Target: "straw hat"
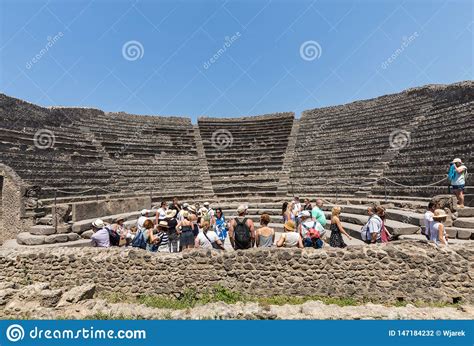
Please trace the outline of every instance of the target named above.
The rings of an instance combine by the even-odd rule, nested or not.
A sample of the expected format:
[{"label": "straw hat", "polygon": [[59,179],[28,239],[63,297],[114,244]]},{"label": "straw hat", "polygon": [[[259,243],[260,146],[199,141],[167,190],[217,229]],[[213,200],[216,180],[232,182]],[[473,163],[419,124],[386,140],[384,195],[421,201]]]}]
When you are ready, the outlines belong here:
[{"label": "straw hat", "polygon": [[159,221],[158,225],[157,226],[161,228],[168,228],[169,226],[168,227],[168,222],[164,221]]},{"label": "straw hat", "polygon": [[120,215],[115,219],[115,223],[118,223],[120,221],[125,221],[126,219],[126,217],[122,215]]},{"label": "straw hat", "polygon": [[92,224],[93,227],[98,228],[99,228],[99,229],[104,227],[105,225],[103,221],[104,220],[98,219],[96,219]]},{"label": "straw hat", "polygon": [[196,207],[192,205],[189,205],[188,207],[188,211],[192,213],[196,213]]},{"label": "straw hat", "polygon": [[462,165],[462,160],[460,158],[456,158],[451,162],[454,163],[461,163]]},{"label": "straw hat", "polygon": [[445,218],[448,216],[445,212],[444,210],[440,209],[436,209],[433,214],[433,219],[438,220]]},{"label": "straw hat", "polygon": [[166,212],[166,213],[165,217],[167,218],[171,218],[175,217],[175,216],[177,212],[175,209],[168,209]]},{"label": "straw hat", "polygon": [[286,221],[284,225],[284,228],[290,231],[294,231],[295,229],[295,225],[294,221],[290,220],[288,221]]}]

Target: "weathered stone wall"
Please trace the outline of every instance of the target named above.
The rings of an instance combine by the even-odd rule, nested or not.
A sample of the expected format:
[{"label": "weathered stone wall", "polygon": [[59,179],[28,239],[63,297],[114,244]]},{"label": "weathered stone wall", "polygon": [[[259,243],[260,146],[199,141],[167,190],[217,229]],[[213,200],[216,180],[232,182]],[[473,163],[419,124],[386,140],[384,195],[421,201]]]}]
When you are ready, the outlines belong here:
[{"label": "weathered stone wall", "polygon": [[203,250],[177,254],[154,254],[139,250],[82,248],[6,250],[0,250],[0,282],[30,283],[47,282],[53,287],[69,287],[93,282],[101,289],[132,294],[159,294],[166,295],[182,293],[188,288],[203,291],[218,284],[243,293],[262,296],[279,294],[304,296],[313,295],[357,298],[385,301],[395,301],[402,298],[406,301],[438,301],[451,302],[456,299],[473,302],[474,248],[458,244],[445,250],[425,243],[395,242],[386,246],[354,247],[347,249],[304,250],[296,249],[258,249],[221,253]]},{"label": "weathered stone wall", "polygon": [[24,203],[24,197],[26,189],[26,186],[14,171],[7,166],[0,163],[0,176],[3,177],[3,183],[0,187],[1,191],[1,197],[0,206],[2,210],[0,222],[0,245],[7,239],[15,238],[17,234],[21,232],[25,225],[24,223],[28,221],[24,217],[25,212]]},{"label": "weathered stone wall", "polygon": [[72,203],[72,221],[76,222],[77,221],[99,217],[106,215],[112,215],[145,209],[151,209],[151,196],[139,196],[141,197],[123,198],[118,198],[111,200],[103,200],[86,202]]}]

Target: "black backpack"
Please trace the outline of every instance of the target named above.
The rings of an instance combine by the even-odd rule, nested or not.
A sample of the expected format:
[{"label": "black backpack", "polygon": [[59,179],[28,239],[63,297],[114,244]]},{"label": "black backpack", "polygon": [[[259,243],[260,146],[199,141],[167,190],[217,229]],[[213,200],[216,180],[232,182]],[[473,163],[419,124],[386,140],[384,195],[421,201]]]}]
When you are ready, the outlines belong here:
[{"label": "black backpack", "polygon": [[235,220],[236,221],[236,225],[234,229],[234,234],[235,248],[238,249],[247,249],[251,247],[251,235],[250,228],[246,225],[247,219],[248,218],[244,218],[241,222],[237,217]]}]

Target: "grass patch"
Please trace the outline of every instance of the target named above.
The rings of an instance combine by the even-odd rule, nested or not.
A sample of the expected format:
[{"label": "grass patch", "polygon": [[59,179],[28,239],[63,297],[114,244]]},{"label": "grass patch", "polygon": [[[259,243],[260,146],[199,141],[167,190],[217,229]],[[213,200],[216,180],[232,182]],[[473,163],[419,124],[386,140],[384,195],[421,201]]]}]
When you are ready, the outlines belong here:
[{"label": "grass patch", "polygon": [[362,305],[371,302],[377,304],[382,304],[388,307],[404,307],[410,304],[416,307],[459,307],[461,303],[428,302],[414,301],[416,302],[400,301],[385,303],[376,301],[364,300],[359,300],[349,297],[340,298],[338,297],[313,296],[301,297],[295,296],[279,295],[264,297],[251,296],[236,292],[219,285],[203,293],[199,293],[194,289],[188,289],[178,298],[154,295],[144,295],[136,297],[131,297],[123,294],[111,293],[101,293],[99,296],[111,303],[135,303],[142,304],[149,307],[161,309],[171,309],[175,310],[190,309],[196,306],[217,302],[223,302],[229,304],[234,304],[239,302],[246,303],[256,303],[269,310],[271,305],[300,305],[309,301],[319,301],[328,305],[333,304],[341,307]]}]

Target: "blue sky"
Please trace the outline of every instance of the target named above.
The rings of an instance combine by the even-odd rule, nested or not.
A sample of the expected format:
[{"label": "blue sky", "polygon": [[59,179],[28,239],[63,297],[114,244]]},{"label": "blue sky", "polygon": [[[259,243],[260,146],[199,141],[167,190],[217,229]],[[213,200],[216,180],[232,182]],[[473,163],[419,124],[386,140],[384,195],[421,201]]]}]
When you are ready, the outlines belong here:
[{"label": "blue sky", "polygon": [[280,0],[226,1],[44,1],[0,0],[0,92],[42,105],[89,106],[107,111],[123,111],[136,114],[179,115],[192,117],[194,122],[198,116],[228,117],[292,111],[298,115],[305,109],[341,104],[400,91],[407,88],[433,83],[450,83],[473,78],[473,1],[284,1]]}]

